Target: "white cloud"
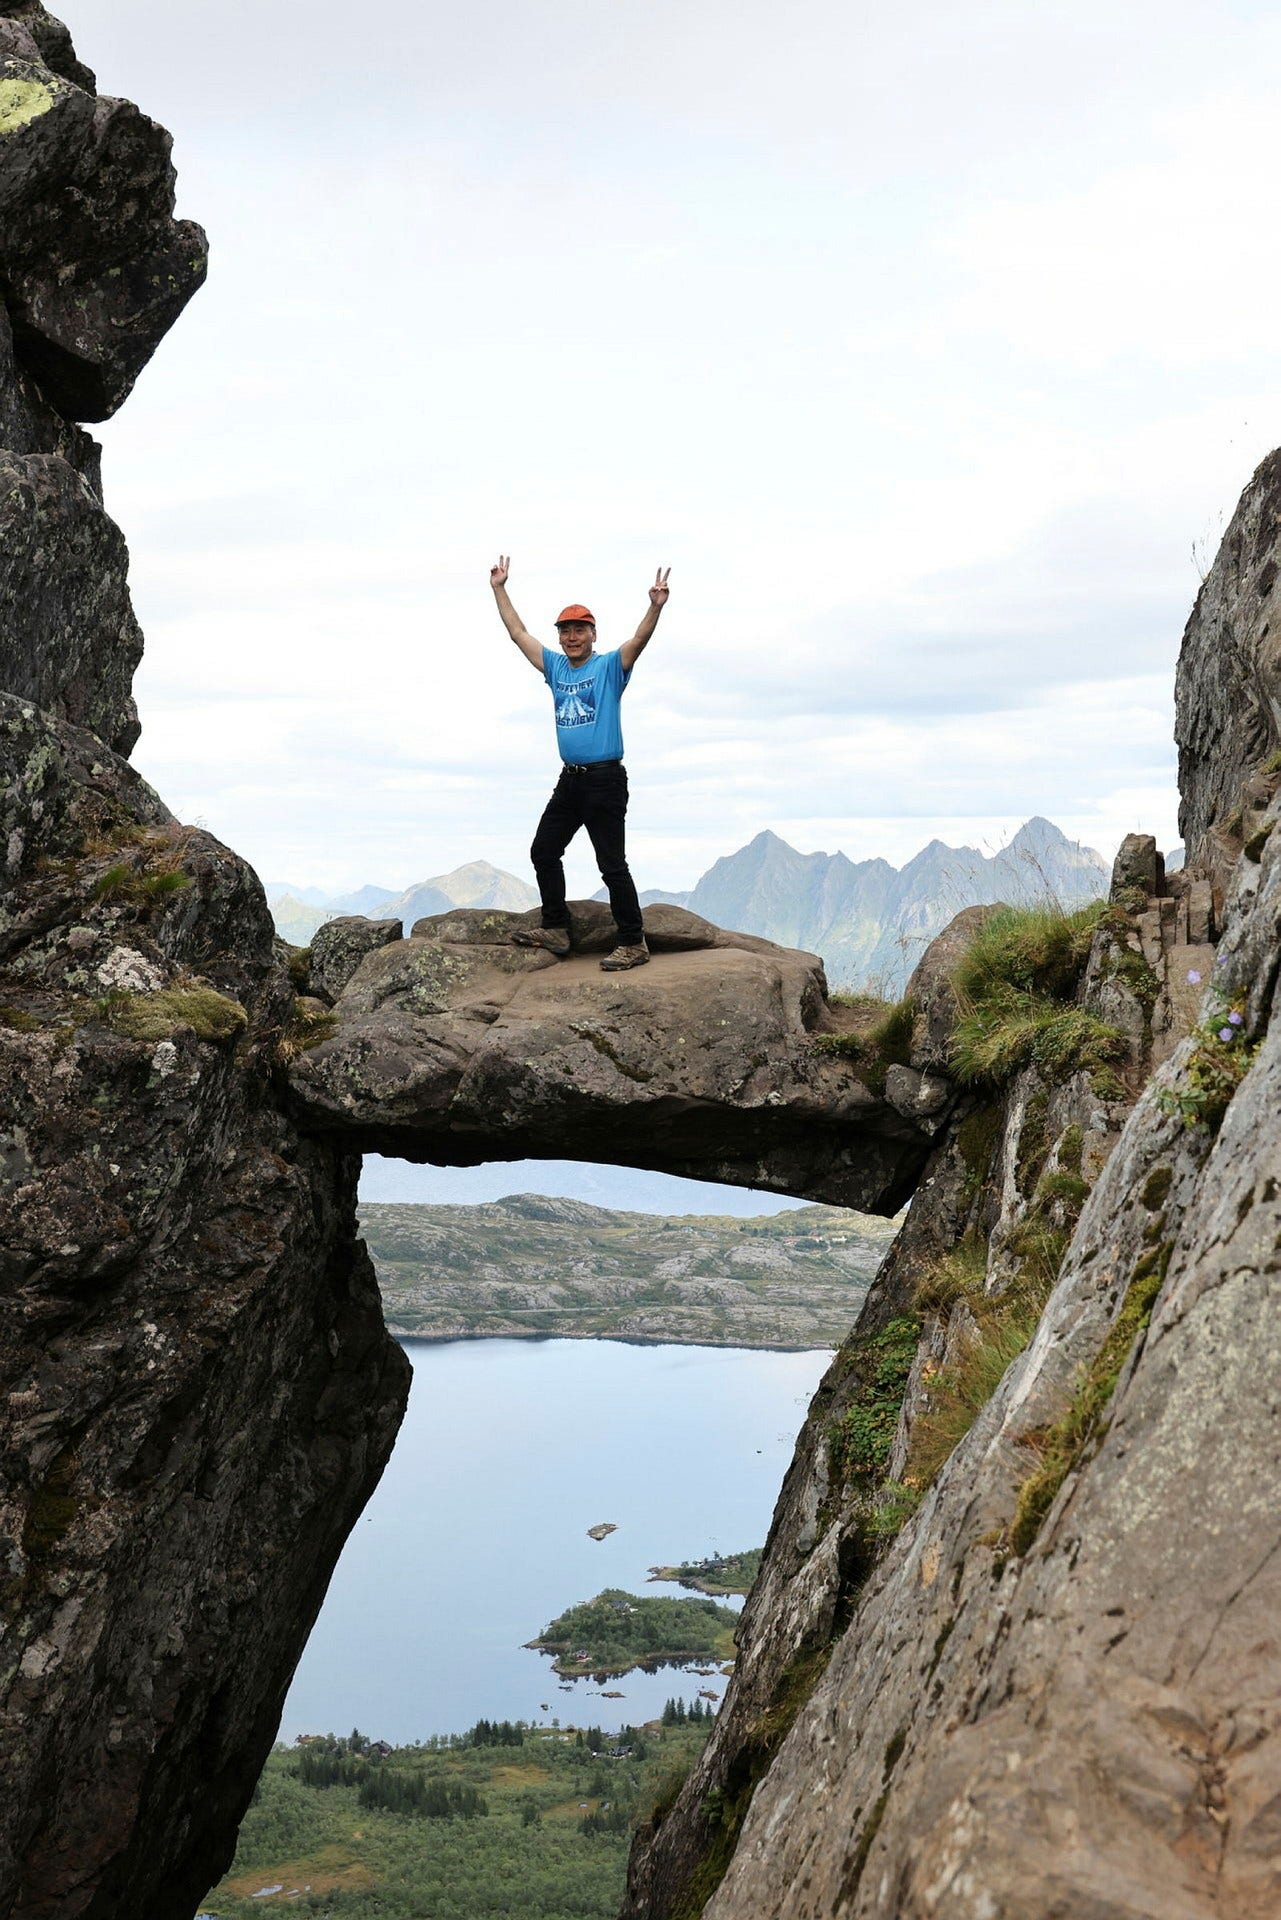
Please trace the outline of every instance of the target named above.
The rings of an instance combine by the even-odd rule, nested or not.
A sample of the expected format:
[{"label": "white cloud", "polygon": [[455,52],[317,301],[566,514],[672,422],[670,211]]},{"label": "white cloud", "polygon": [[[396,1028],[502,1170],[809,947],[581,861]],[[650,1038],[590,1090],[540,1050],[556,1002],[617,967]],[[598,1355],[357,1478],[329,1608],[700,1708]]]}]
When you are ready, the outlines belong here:
[{"label": "white cloud", "polygon": [[767,824],[798,844],[904,859],[931,835],[989,842],[1038,811],[1105,849],[1132,826],[1173,834],[1170,681],[1195,570],[1281,417],[1268,330],[1279,274],[1269,200],[1277,23],[1247,3],[926,1],[896,14],[808,0],[783,19],[760,0],[663,0],[643,13],[575,0],[490,0],[453,16],[390,0],[354,35],[349,8],[231,0],[216,16],[134,0],[63,0],[83,56],[175,130],[181,206],[211,228],[212,277],[105,436],[109,500],[129,535],[148,651],[138,688],[145,728],[138,761],[167,797],[277,874],[337,883],[406,882],[478,855],[518,871],[554,768],[546,695],[497,627],[484,575],[498,547],[516,555],[512,596],[536,631],[568,597],[588,600],[614,645],[639,617],[654,565],[672,564],[673,602],[625,706],[638,868],[646,884],[681,885]]}]

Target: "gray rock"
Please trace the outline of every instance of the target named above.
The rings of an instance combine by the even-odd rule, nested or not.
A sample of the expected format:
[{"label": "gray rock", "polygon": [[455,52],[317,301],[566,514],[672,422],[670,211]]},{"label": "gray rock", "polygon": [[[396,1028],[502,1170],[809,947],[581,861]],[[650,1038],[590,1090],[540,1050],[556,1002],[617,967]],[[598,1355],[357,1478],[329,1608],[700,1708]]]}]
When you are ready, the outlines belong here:
[{"label": "gray rock", "polygon": [[[712,1738],[672,1810],[633,1848],[627,1920],[655,1920],[697,1906],[712,1920],[931,1919],[1167,1920],[1170,1914],[1262,1920],[1281,1904],[1274,1815],[1281,1793],[1281,1656],[1270,1624],[1281,1601],[1276,1384],[1281,1358],[1277,1246],[1281,1240],[1281,802],[1259,791],[1248,740],[1229,783],[1217,786],[1222,737],[1209,730],[1185,748],[1184,771],[1216,862],[1129,922],[1096,933],[1082,1003],[1129,1033],[1128,1096],[1026,1072],[985,1107],[956,1106],[854,1332],[819,1389],[780,1498],[760,1578],[742,1617],[739,1661]],[[1090,1191],[1037,1330],[886,1549],[876,1480],[842,1478],[840,1447],[865,1369],[883,1365],[877,1337],[915,1312],[923,1323],[886,1465],[889,1481],[913,1474],[913,1444],[938,1376],[979,1332],[973,1311],[928,1305],[940,1252],[988,1240],[987,1297],[1012,1284],[1056,1221],[1071,1221],[1076,1167]],[[1233,1049],[1246,1071],[1231,1101],[1198,1023],[1218,1024],[1230,1006],[1243,1012]],[[1216,712],[1212,662],[1195,619],[1181,674]],[[1061,1457],[1038,1519],[1012,1535],[1021,1494],[1038,1468]],[[1217,819],[1229,799],[1250,814],[1250,856]],[[1232,623],[1219,633],[1228,701],[1243,651]],[[1252,631],[1253,596],[1231,616]]]},{"label": "gray rock", "polygon": [[885,1078],[885,1096],[890,1105],[904,1118],[921,1122],[938,1116],[951,1106],[955,1097],[954,1083],[946,1076],[923,1072],[915,1068],[894,1064],[887,1068]]},{"label": "gray rock", "polygon": [[1114,900],[1126,890],[1137,889],[1147,896],[1160,895],[1164,890],[1163,864],[1153,836],[1131,832],[1124,837],[1115,859],[1111,875],[1110,896]]},{"label": "gray rock", "polygon": [[990,906],[972,906],[961,911],[932,942],[909,978],[906,997],[914,1003],[917,1015],[911,1057],[913,1068],[945,1074],[949,1065],[949,1044],[959,1013],[950,977],[974,935],[997,908]]},{"label": "gray rock", "polygon": [[[206,276],[207,242],[198,226],[175,220],[170,136],[127,101],[100,99],[91,90],[93,76],[72,57],[64,29],[37,7],[24,6],[20,15],[0,18],[0,61],[17,96],[0,129],[0,272],[23,363],[54,407],[69,419],[100,420],[118,409],[161,339]],[[45,50],[58,62],[57,70],[46,64]]]},{"label": "gray rock", "polygon": [[383,1329],[374,1274],[355,1238],[355,1157],[304,1135],[281,1113],[273,1088],[274,1049],[293,997],[257,877],[209,834],[181,828],[137,774],[92,736],[0,697],[0,848],[6,860],[0,912],[0,1273],[6,1298],[0,1372],[9,1417],[0,1449],[0,1523],[10,1607],[0,1621],[0,1912],[188,1914],[230,1861],[237,1825],[275,1732],[285,1690],[341,1547],[389,1453],[407,1392],[407,1366]]},{"label": "gray rock", "polygon": [[331,1004],[337,999],[368,953],[402,938],[403,929],[400,920],[371,920],[356,916],[343,916],[323,923],[312,938],[309,974],[310,988]]},{"label": "gray rock", "polygon": [[[92,74],[75,60],[67,30],[30,0],[0,11],[0,71],[15,95],[0,131],[0,476],[0,688],[94,732],[116,751],[129,752],[139,732],[130,683],[143,649],[126,582],[128,555],[122,535],[103,509],[98,445],[70,421],[101,416],[118,404],[199,278],[192,269],[199,230],[174,226],[167,136],[126,103],[95,100]],[[165,259],[175,251],[193,256],[170,272]]]},{"label": "gray rock", "polygon": [[1281,546],[1281,449],[1262,462],[1242,496],[1185,629],[1176,680],[1176,738],[1179,747],[1180,829],[1186,842],[1188,866],[1211,866],[1222,885],[1240,847],[1216,859],[1208,842],[1211,830],[1224,824],[1241,804],[1243,787],[1281,746]]},{"label": "gray rock", "polygon": [[[1265,856],[1258,885],[1240,888],[1229,926],[1227,990],[1249,985],[1261,1049],[1218,1134],[1185,1125],[1145,1094],[1094,1191],[1034,1343],[1012,1369],[859,1599],[854,1619],[753,1801],[728,1873],[706,1910],[710,1920],[781,1915],[1063,1916],[1264,1915],[1275,1909],[1280,1882],[1270,1822],[1281,1773],[1281,1658],[1268,1623],[1281,1603],[1281,1522],[1274,1493],[1279,1456],[1272,1387],[1281,1363],[1275,1247],[1281,1227],[1281,1025],[1271,1001],[1281,929],[1281,861]],[[1067,1477],[1032,1549],[1020,1558],[996,1543],[1035,1456],[1026,1439],[1059,1415],[1116,1319],[1129,1277],[1156,1246],[1151,1226],[1172,1255],[1149,1331],[1120,1349],[1121,1373],[1100,1442]],[[1185,1085],[1194,1050],[1189,1041],[1158,1075],[1158,1087]]]},{"label": "gray rock", "polygon": [[384,945],[365,958],[335,1003],[338,1030],[296,1062],[289,1077],[296,1109],[307,1125],[366,1148],[444,1164],[549,1155],[611,1160],[894,1213],[914,1186],[951,1083],[914,1079],[909,1115],[869,1089],[856,1064],[815,1044],[826,1010],[822,967],[814,957],[722,931],[673,906],[654,930],[654,955],[647,967],[621,977],[602,974],[593,952],[614,938],[607,908],[575,902],[572,915],[580,949],[568,960],[512,944],[510,935],[532,917],[462,909],[417,923],[411,940]]},{"label": "gray rock", "polygon": [[78,470],[58,455],[16,455],[0,452],[0,671],[5,689],[70,722],[93,729],[118,751],[129,752],[139,731],[131,687],[143,646],[127,588],[128,555],[123,538]]}]

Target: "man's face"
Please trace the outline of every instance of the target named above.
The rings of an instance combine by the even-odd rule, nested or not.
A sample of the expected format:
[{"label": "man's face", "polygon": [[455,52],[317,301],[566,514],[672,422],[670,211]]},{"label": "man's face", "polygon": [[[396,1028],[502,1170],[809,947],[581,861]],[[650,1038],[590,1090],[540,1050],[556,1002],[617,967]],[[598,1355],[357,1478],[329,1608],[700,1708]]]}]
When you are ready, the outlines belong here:
[{"label": "man's face", "polygon": [[595,627],[589,622],[565,622],[558,627],[559,643],[570,664],[577,665],[586,660],[592,651],[595,637]]}]

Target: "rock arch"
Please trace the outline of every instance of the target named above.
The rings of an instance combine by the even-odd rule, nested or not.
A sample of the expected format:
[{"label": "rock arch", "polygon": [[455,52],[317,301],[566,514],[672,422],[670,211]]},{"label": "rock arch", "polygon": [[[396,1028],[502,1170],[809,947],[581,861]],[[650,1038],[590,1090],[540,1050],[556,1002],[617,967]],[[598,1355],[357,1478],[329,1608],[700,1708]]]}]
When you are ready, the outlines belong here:
[{"label": "rock arch", "polygon": [[289,1074],[292,1105],[301,1125],[353,1147],[450,1165],[519,1158],[579,1158],[634,1166],[893,1214],[912,1193],[953,1096],[952,1084],[933,1062],[925,1029],[911,1060],[886,1061],[869,1042],[860,1061],[821,1044],[869,1015],[830,1002],[820,960],[750,936],[724,931],[677,907],[649,909],[650,966],[621,976],[602,973],[596,958],[611,942],[607,910],[589,902],[574,905],[575,954],[566,961],[510,943],[529,916],[464,909],[420,921],[403,940],[397,923],[339,920],[321,929],[311,955],[311,981],[332,1008],[313,1015],[321,1041],[300,1055]]}]

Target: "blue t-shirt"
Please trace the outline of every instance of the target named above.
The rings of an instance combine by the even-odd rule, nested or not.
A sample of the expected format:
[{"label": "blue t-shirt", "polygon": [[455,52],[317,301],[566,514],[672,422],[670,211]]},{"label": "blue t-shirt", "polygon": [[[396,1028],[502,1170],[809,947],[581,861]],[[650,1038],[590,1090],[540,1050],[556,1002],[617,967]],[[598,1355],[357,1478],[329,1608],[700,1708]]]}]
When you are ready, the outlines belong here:
[{"label": "blue t-shirt", "polygon": [[544,675],[553,695],[558,746],[562,761],[575,766],[623,758],[620,705],[622,693],[631,678],[631,670],[623,671],[620,652],[592,653],[584,664],[574,668],[562,653],[544,646],[542,653]]}]

